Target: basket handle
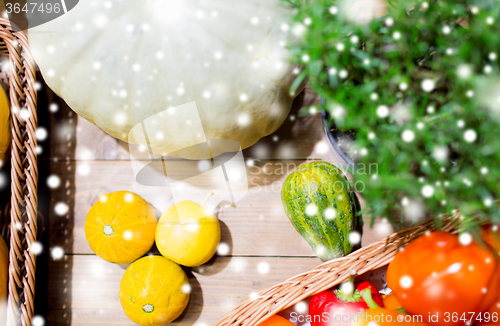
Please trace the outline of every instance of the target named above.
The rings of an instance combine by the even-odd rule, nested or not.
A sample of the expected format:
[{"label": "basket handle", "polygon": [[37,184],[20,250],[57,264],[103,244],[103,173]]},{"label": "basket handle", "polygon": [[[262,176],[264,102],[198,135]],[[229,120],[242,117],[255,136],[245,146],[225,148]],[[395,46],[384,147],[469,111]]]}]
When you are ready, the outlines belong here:
[{"label": "basket handle", "polygon": [[7,309],[7,326],[29,326],[34,313],[34,300],[36,257],[29,249],[31,245],[37,238],[37,206],[38,202],[37,193],[38,173],[36,147],[37,143],[35,132],[38,124],[36,107],[37,102],[35,62],[30,52],[27,37],[19,28],[11,24],[9,20],[0,18],[0,35],[1,43],[0,50],[7,50],[10,64],[9,79],[9,90],[11,109],[11,193],[9,271],[9,293]]}]

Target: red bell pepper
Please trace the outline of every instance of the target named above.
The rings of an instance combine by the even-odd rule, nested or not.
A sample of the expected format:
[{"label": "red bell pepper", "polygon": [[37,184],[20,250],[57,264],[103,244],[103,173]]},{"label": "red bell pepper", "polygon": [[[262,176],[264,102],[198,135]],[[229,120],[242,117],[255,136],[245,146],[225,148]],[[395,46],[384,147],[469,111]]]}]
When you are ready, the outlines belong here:
[{"label": "red bell pepper", "polygon": [[351,316],[355,316],[358,313],[370,308],[361,295],[362,291],[369,288],[373,300],[378,306],[383,307],[383,302],[376,288],[369,282],[365,281],[358,284],[355,290],[352,294],[343,294],[340,289],[324,291],[313,296],[310,301],[309,308],[309,313],[311,321],[311,326],[347,326],[351,325]]}]

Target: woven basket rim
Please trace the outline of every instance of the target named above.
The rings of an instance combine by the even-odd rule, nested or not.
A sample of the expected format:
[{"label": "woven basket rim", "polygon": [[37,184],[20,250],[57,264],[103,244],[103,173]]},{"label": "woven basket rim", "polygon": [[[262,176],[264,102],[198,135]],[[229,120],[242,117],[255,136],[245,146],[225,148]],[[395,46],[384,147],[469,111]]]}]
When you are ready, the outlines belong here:
[{"label": "woven basket rim", "polygon": [[7,19],[0,18],[0,51],[7,54],[9,58],[9,71],[6,72],[9,80],[10,117],[11,145],[11,190],[10,213],[10,239],[6,239],[10,243],[9,256],[9,270],[7,316],[7,326],[14,326],[20,325],[29,326],[34,313],[34,301],[36,256],[30,249],[31,245],[37,240],[37,207],[38,203],[37,192],[38,178],[37,155],[36,151],[37,141],[35,134],[38,125],[37,112],[37,99],[35,62],[30,52],[27,36]]},{"label": "woven basket rim", "polygon": [[[436,230],[434,219],[430,218],[414,226],[392,234],[387,237],[368,246],[362,248],[344,257],[331,260],[321,264],[314,268],[290,278],[285,281],[263,290],[259,292],[255,298],[245,300],[238,305],[213,325],[218,326],[247,326],[258,325],[275,314],[313,295],[331,288],[349,279],[351,275],[361,275],[387,265],[391,262],[400,248],[428,232]],[[452,216],[444,218],[441,230],[447,232],[455,232],[455,223],[461,217],[458,211]]]}]

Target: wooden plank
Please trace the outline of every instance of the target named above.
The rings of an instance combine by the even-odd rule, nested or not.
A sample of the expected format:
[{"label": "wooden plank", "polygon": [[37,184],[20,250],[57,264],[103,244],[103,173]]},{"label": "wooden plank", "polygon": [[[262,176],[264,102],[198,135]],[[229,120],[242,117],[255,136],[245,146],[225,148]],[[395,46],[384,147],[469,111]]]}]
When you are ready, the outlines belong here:
[{"label": "wooden plank", "polygon": [[[48,300],[47,325],[55,326],[64,325],[134,325],[123,312],[118,298],[119,284],[125,270],[122,266],[105,262],[95,255],[66,255],[62,261],[51,260],[49,266]],[[172,325],[189,325],[206,326],[211,325],[240,302],[250,297],[251,293],[257,292],[316,266],[321,262],[315,258],[301,258],[221,257],[214,260],[212,264],[201,271],[187,271],[192,290],[190,301],[186,310]]]},{"label": "wooden plank", "polygon": [[[252,167],[247,165],[248,182],[250,186],[246,195],[235,207],[228,207],[217,214],[221,222],[222,240],[230,246],[230,255],[291,256],[312,256],[311,249],[305,241],[294,229],[284,212],[281,201],[281,186],[287,175],[306,161],[300,160],[291,160],[287,161],[264,161],[254,162]],[[120,190],[129,190],[141,195],[158,210],[158,216],[175,202],[168,187],[153,187],[141,185],[135,181],[131,162],[123,161],[67,161],[67,162],[50,162],[50,170],[62,180],[59,188],[51,190],[50,199],[49,216],[51,227],[49,238],[51,246],[62,246],[67,253],[92,253],[84,234],[84,226],[86,215],[92,206],[103,194]],[[182,181],[183,192],[178,195],[200,203],[210,190],[210,186]],[[365,233],[362,244],[366,245],[386,236],[388,231],[382,229],[378,226],[372,230],[365,222]],[[179,171],[192,174],[197,172],[197,165],[175,160],[174,164]],[[68,212],[60,216],[61,203],[68,206]],[[214,197],[210,203],[217,203],[221,200]],[[163,175],[158,174],[159,179]]]},{"label": "wooden plank", "polygon": [[[41,101],[39,111],[49,116],[49,122],[46,128],[50,128],[48,141],[40,145],[47,148],[47,154],[46,158],[62,160],[69,159],[74,160],[129,160],[131,156],[129,150],[129,144],[112,137],[103,132],[100,128],[73,113],[63,100],[59,98],[44,84],[43,100]],[[311,157],[320,158],[335,156],[329,150],[324,139],[322,121],[320,114],[301,117],[298,112],[301,108],[319,102],[318,98],[308,89],[297,97],[289,115],[281,127],[273,134],[263,138],[258,143],[244,151],[245,158],[271,159],[299,159]],[[149,154],[146,152],[132,157],[136,159],[149,159]],[[57,107],[57,113],[50,110]],[[137,149],[131,152],[138,154]],[[136,149],[137,145],[130,145]]]}]

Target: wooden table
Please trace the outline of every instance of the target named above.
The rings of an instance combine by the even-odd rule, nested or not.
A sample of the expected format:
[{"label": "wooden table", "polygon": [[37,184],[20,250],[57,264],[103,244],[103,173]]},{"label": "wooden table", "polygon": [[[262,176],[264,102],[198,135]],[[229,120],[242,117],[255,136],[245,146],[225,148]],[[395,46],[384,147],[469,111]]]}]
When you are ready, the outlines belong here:
[{"label": "wooden table", "polygon": [[[120,190],[135,191],[161,212],[174,203],[170,195],[157,187],[140,186],[135,180],[127,144],[111,137],[73,112],[43,84],[39,94],[39,108],[40,126],[48,130],[48,138],[40,143],[42,150],[40,157],[40,210],[45,218],[41,241],[44,245],[44,253],[38,259],[37,281],[35,314],[46,318],[46,325],[135,325],[123,313],[118,297],[119,283],[126,267],[105,262],[94,254],[87,243],[84,232],[84,223],[87,212],[102,194]],[[204,266],[186,270],[192,289],[190,302],[185,312],[173,324],[192,325],[211,325],[237,304],[258,291],[322,263],[313,255],[309,246],[295,230],[284,213],[280,197],[281,183],[294,168],[310,160],[324,160],[338,163],[340,158],[330,150],[323,135],[320,114],[299,117],[299,108],[318,102],[313,94],[307,90],[298,97],[287,120],[279,130],[244,151],[250,188],[245,198],[234,207],[227,208],[218,214],[222,231],[222,242],[230,246],[229,255],[217,256]],[[365,225],[363,246],[385,237],[390,230],[382,222],[373,229]],[[186,188],[199,198],[210,190],[190,184]],[[57,175],[62,182],[58,188],[52,189],[47,186],[47,177]],[[49,255],[56,246],[64,249],[63,259]],[[175,163],[182,166],[183,162],[179,160]]]}]

